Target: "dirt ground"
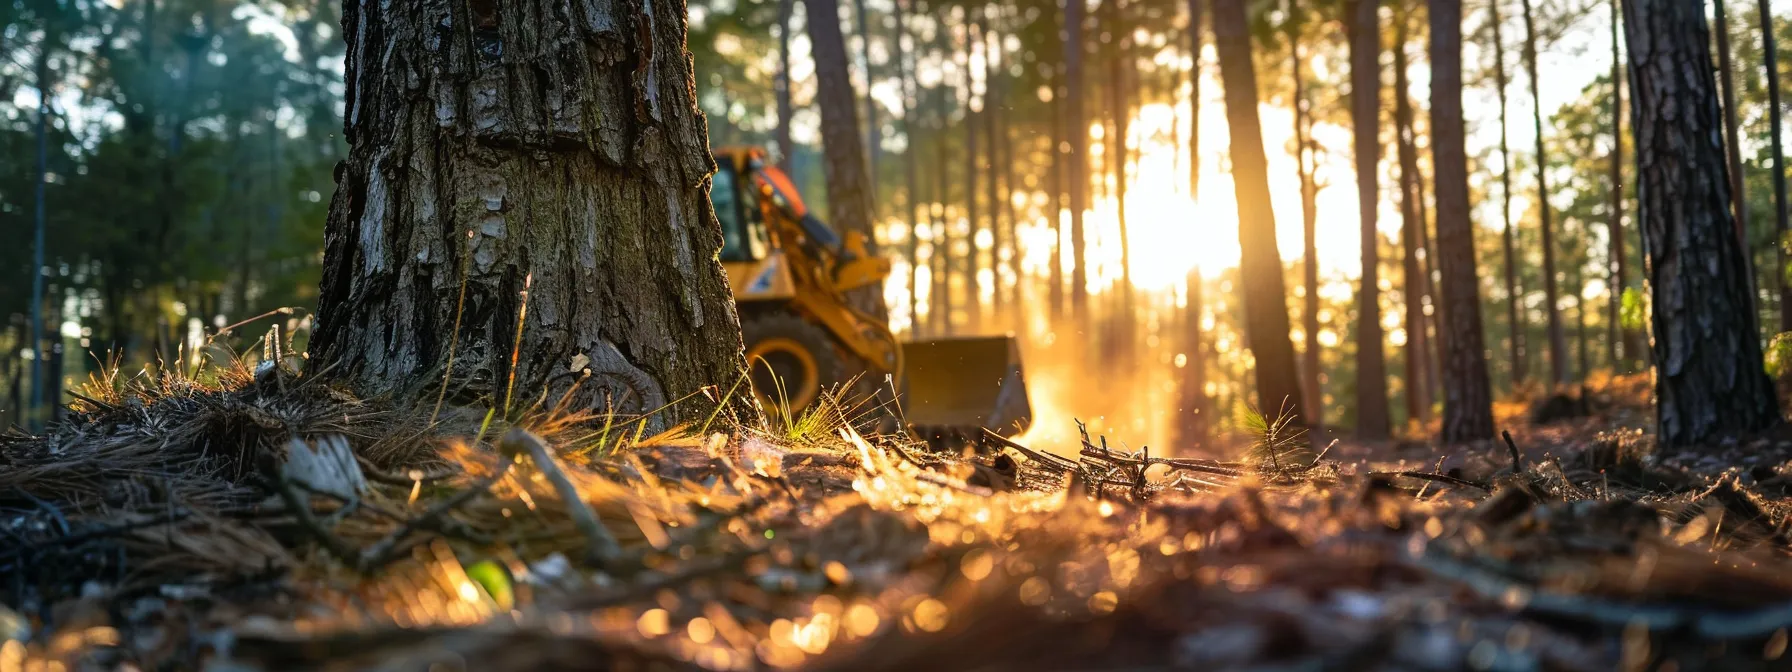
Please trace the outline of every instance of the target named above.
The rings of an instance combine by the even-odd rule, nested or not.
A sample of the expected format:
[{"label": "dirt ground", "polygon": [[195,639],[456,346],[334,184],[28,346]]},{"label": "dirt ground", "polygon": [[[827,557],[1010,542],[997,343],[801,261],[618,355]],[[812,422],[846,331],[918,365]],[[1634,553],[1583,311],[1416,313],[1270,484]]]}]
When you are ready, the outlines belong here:
[{"label": "dirt ground", "polygon": [[1657,451],[1648,433],[1647,380],[1605,380],[1566,418],[1534,423],[1535,402],[1499,406],[1512,440],[1442,450],[1416,442],[1286,441],[1256,436],[1250,450],[1218,460],[1124,452],[1097,435],[1067,445],[1027,446],[988,439],[970,455],[936,455],[911,442],[861,436],[836,422],[738,430],[726,421],[645,437],[626,421],[586,417],[544,404],[505,422],[475,411],[401,412],[280,371],[90,387],[73,421],[45,436],[8,435],[0,447],[0,672],[63,669],[362,670],[735,669],[1786,670],[1792,584],[1786,523],[1792,504],[1792,442],[1771,435],[1680,455]]}]

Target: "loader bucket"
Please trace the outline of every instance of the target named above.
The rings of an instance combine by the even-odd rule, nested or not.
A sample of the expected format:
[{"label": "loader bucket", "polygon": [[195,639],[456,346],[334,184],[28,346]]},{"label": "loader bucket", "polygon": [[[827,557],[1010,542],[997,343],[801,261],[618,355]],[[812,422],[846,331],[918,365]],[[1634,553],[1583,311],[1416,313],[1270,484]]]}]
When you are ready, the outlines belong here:
[{"label": "loader bucket", "polygon": [[902,343],[905,393],[900,406],[909,423],[922,433],[931,428],[988,428],[1006,436],[1018,434],[1030,424],[1031,412],[1017,342],[1012,336],[937,339]]}]

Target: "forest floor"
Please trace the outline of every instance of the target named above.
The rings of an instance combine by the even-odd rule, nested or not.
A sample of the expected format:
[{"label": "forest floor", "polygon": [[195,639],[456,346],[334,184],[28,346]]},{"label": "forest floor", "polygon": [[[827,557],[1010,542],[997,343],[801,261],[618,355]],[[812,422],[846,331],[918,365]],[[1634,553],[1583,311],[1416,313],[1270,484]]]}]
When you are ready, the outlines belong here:
[{"label": "forest floor", "polygon": [[63,669],[211,670],[816,669],[1706,670],[1792,669],[1786,657],[1792,617],[1791,442],[1766,437],[1683,456],[1658,452],[1647,434],[1647,381],[1626,377],[1602,383],[1585,415],[1539,426],[1517,402],[1500,406],[1511,441],[1441,451],[1418,443],[1334,444],[1313,452],[1270,426],[1240,458],[1213,460],[1121,452],[1098,436],[1067,446],[1024,446],[991,438],[975,457],[937,456],[908,441],[863,437],[822,416],[744,431],[705,424],[652,435],[630,424],[535,408],[510,425],[481,412],[404,413],[273,367],[219,370],[205,384],[183,376],[90,385],[70,422],[45,435],[0,437],[0,672]]}]

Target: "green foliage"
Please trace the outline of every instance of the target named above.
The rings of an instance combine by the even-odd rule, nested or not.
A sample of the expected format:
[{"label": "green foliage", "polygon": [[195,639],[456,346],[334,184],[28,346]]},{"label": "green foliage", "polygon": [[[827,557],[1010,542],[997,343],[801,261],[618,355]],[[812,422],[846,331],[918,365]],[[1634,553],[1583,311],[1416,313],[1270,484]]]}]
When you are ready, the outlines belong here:
[{"label": "green foliage", "polygon": [[1781,332],[1771,338],[1764,354],[1765,371],[1776,380],[1782,380],[1792,373],[1792,332]]},{"label": "green foliage", "polygon": [[1648,330],[1649,312],[1648,299],[1642,291],[1634,287],[1623,289],[1620,317],[1622,327],[1627,330],[1644,331]]}]

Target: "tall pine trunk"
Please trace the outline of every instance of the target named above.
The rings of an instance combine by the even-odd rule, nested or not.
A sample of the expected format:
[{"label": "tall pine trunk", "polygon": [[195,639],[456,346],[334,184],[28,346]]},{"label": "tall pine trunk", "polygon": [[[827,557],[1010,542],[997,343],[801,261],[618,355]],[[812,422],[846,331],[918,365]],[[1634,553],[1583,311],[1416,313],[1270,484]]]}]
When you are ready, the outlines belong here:
[{"label": "tall pine trunk", "polygon": [[983,134],[986,144],[984,174],[985,197],[989,210],[988,225],[991,243],[988,257],[991,291],[991,312],[995,323],[1001,323],[1007,310],[1002,281],[1002,251],[1007,242],[1004,237],[1003,218],[1005,210],[1000,200],[1001,142],[997,134],[1000,99],[1000,93],[991,63],[1001,40],[992,29],[984,33],[985,55],[982,71],[984,86]]},{"label": "tall pine trunk", "polygon": [[1361,439],[1387,439],[1390,431],[1383,328],[1380,322],[1379,257],[1379,236],[1376,223],[1379,198],[1378,173],[1381,150],[1379,135],[1380,123],[1380,28],[1377,0],[1348,0],[1346,4],[1347,28],[1350,55],[1351,105],[1361,238],[1361,282],[1358,295],[1356,374],[1357,433]]},{"label": "tall pine trunk", "polygon": [[1792,284],[1786,276],[1788,256],[1786,241],[1788,230],[1788,199],[1782,139],[1783,113],[1781,105],[1780,74],[1778,69],[1776,39],[1773,28],[1773,17],[1769,0],[1758,0],[1758,12],[1760,20],[1765,71],[1764,75],[1769,95],[1770,144],[1775,215],[1775,247],[1777,254],[1772,276],[1776,285],[1780,307],[1779,332],[1792,331]]},{"label": "tall pine trunk", "polygon": [[918,162],[920,124],[915,123],[915,118],[919,113],[919,90],[914,67],[906,42],[910,39],[905,5],[913,0],[895,0],[894,5],[896,27],[895,46],[900,88],[900,111],[905,142],[903,155],[905,185],[910,213],[908,232],[909,243],[908,256],[910,262],[907,277],[909,315],[912,333],[919,328],[917,274],[920,258],[920,230],[926,217],[927,204],[920,196]]},{"label": "tall pine trunk", "polygon": [[1300,372],[1307,419],[1316,436],[1322,434],[1324,419],[1320,374],[1318,276],[1316,228],[1317,215],[1316,200],[1318,188],[1314,175],[1314,147],[1311,139],[1312,117],[1302,67],[1301,31],[1304,19],[1298,0],[1288,0],[1287,33],[1293,89],[1294,123],[1293,129],[1297,164],[1297,177],[1301,195],[1303,226],[1303,346]]},{"label": "tall pine trunk", "polygon": [[[535,0],[514,4],[344,3],[348,159],[342,164],[328,217],[317,326],[310,345],[316,359],[365,394],[407,396],[445,382],[467,398],[519,408],[525,400],[571,388],[568,364],[580,360],[590,372],[573,397],[583,407],[645,414],[697,392],[741,380],[745,368],[739,329],[727,282],[716,256],[723,242],[707,193],[712,170],[704,121],[695,104],[682,5],[668,4],[618,14],[563,0]],[[649,431],[709,413],[701,403],[674,404],[649,420]],[[744,395],[731,405],[745,418],[758,413]]]},{"label": "tall pine trunk", "polygon": [[1499,104],[1501,208],[1504,282],[1507,296],[1509,363],[1511,370],[1511,383],[1515,389],[1524,382],[1528,366],[1525,350],[1525,331],[1522,317],[1515,234],[1512,210],[1511,154],[1508,129],[1508,106],[1507,93],[1509,82],[1505,67],[1500,0],[1492,0],[1490,4],[1492,33],[1495,57],[1494,72]]},{"label": "tall pine trunk", "polygon": [[1720,117],[1709,59],[1707,28],[1701,4],[1682,0],[1630,0],[1622,5],[1632,85],[1631,108],[1638,163],[1639,218],[1652,293],[1653,353],[1657,366],[1658,435],[1667,446],[1690,446],[1770,427],[1780,420],[1775,391],[1765,372],[1750,296],[1749,263],[1734,233],[1719,132]]},{"label": "tall pine trunk", "polygon": [[1066,4],[1065,58],[1066,66],[1066,105],[1068,148],[1067,162],[1070,167],[1068,178],[1072,252],[1071,296],[1071,317],[1079,331],[1086,330],[1089,315],[1087,284],[1088,274],[1085,235],[1085,211],[1087,207],[1089,182],[1088,165],[1088,125],[1084,111],[1084,6],[1081,0],[1064,0]]},{"label": "tall pine trunk", "polygon": [[1247,316],[1246,338],[1254,358],[1259,410],[1268,418],[1288,421],[1290,427],[1306,427],[1290,332],[1285,286],[1277,243],[1268,182],[1267,159],[1263,149],[1256,80],[1244,0],[1215,0],[1213,21],[1216,49],[1220,63],[1231,140],[1230,149],[1238,208],[1243,302]]},{"label": "tall pine trunk", "polygon": [[1396,151],[1400,171],[1399,184],[1402,221],[1401,240],[1403,254],[1402,301],[1404,309],[1403,329],[1405,333],[1404,384],[1408,421],[1429,422],[1432,398],[1428,386],[1429,379],[1428,334],[1423,300],[1428,279],[1420,261],[1421,232],[1426,226],[1420,208],[1421,194],[1412,106],[1410,101],[1406,51],[1410,17],[1403,3],[1396,13],[1393,50]]},{"label": "tall pine trunk", "polygon": [[779,42],[778,49],[779,69],[773,84],[778,116],[774,137],[779,153],[779,164],[783,171],[794,176],[794,147],[791,135],[790,123],[793,112],[790,73],[790,40],[791,22],[795,0],[779,0],[778,12]]},{"label": "tall pine trunk", "polygon": [[1120,362],[1130,364],[1133,311],[1133,294],[1130,247],[1126,202],[1128,183],[1127,166],[1129,153],[1128,144],[1131,100],[1129,86],[1136,77],[1132,61],[1131,40],[1131,26],[1120,0],[1104,0],[1103,5],[1106,12],[1104,28],[1110,32],[1114,45],[1108,58],[1109,74],[1107,88],[1109,95],[1109,111],[1113,124],[1113,133],[1110,143],[1112,151],[1103,158],[1110,168],[1114,186],[1114,200],[1116,208],[1116,222],[1120,248],[1121,279],[1119,288],[1121,328],[1118,335]]},{"label": "tall pine trunk", "polygon": [[1608,299],[1608,334],[1614,369],[1620,371],[1625,369],[1624,364],[1637,359],[1636,352],[1639,341],[1633,331],[1622,328],[1622,293],[1628,286],[1628,256],[1625,251],[1623,221],[1624,199],[1623,170],[1623,73],[1620,49],[1620,11],[1617,0],[1610,0],[1611,14],[1610,33],[1612,60],[1612,147],[1609,168],[1609,188],[1608,233],[1612,279]]},{"label": "tall pine trunk", "polygon": [[[1713,0],[1713,8],[1723,105],[1728,173],[1732,194],[1735,233],[1753,267],[1753,256],[1747,231],[1749,217],[1740,144],[1739,117],[1736,100],[1730,42],[1730,33],[1726,15],[1725,0]],[[1755,276],[1751,270],[1750,277],[1752,288]],[[1751,298],[1756,297],[1755,292],[1751,291]]]},{"label": "tall pine trunk", "polygon": [[982,226],[979,205],[979,184],[983,171],[980,164],[979,135],[982,112],[978,111],[979,103],[973,73],[969,65],[975,61],[976,47],[981,43],[982,27],[979,21],[966,27],[964,85],[965,111],[963,119],[965,134],[965,194],[967,225],[962,283],[965,293],[964,301],[967,308],[969,328],[973,330],[981,329],[983,320],[980,281],[981,256],[977,247],[978,232]]},{"label": "tall pine trunk", "polygon": [[1491,395],[1486,364],[1475,255],[1474,230],[1470,210],[1462,99],[1461,0],[1431,0],[1428,7],[1431,42],[1431,122],[1436,199],[1438,264],[1444,312],[1450,318],[1441,322],[1445,331],[1439,334],[1444,372],[1442,378],[1444,414],[1440,439],[1447,444],[1493,438]]},{"label": "tall pine trunk", "polygon": [[[1184,444],[1199,446],[1207,441],[1210,426],[1207,415],[1205,335],[1203,329],[1203,280],[1200,267],[1190,268],[1187,277],[1183,327],[1185,335],[1185,367],[1187,371],[1182,375],[1178,432]],[[1187,31],[1191,58],[1190,77],[1190,130],[1188,143],[1190,190],[1190,198],[1198,202],[1200,170],[1199,120],[1201,100],[1203,0],[1188,0],[1187,7],[1189,14]],[[1191,227],[1199,222],[1190,222]]]},{"label": "tall pine trunk", "polygon": [[1052,95],[1048,104],[1049,148],[1049,160],[1046,203],[1047,223],[1052,232],[1052,243],[1049,250],[1048,289],[1047,298],[1051,325],[1060,325],[1066,314],[1063,265],[1064,261],[1064,228],[1066,157],[1063,150],[1065,133],[1063,111],[1066,105],[1066,95],[1063,87],[1064,73],[1062,53],[1052,70],[1049,79]]},{"label": "tall pine trunk", "polygon": [[876,72],[872,59],[870,22],[865,0],[853,0],[855,20],[861,41],[861,51],[860,55],[864,62],[864,77],[865,83],[864,98],[867,157],[870,187],[875,195],[879,161],[882,147],[882,129],[877,110],[877,102],[873,94],[873,90],[876,79]]},{"label": "tall pine trunk", "polygon": [[[804,0],[817,81],[817,102],[821,111],[821,130],[825,167],[825,183],[830,223],[838,232],[863,234],[868,251],[877,255],[872,185],[857,117],[857,104],[851,80],[843,35],[840,27],[837,0]],[[873,285],[851,292],[848,298],[854,307],[879,320],[888,319],[882,286]]]},{"label": "tall pine trunk", "polygon": [[1537,183],[1544,284],[1551,385],[1563,385],[1569,383],[1569,370],[1565,336],[1560,314],[1552,214],[1549,198],[1551,193],[1547,177],[1547,158],[1542,117],[1536,29],[1533,21],[1531,0],[1521,0],[1522,14],[1526,32],[1524,53],[1533,103],[1533,124],[1535,139]]}]

